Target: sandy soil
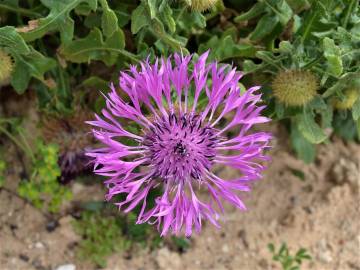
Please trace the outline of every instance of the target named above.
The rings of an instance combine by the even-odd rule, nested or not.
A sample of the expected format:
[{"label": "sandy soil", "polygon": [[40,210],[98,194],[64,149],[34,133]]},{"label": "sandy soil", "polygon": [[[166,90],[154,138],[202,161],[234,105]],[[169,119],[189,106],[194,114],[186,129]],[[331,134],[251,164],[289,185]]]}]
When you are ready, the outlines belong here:
[{"label": "sandy soil", "polygon": [[[282,242],[286,242],[294,254],[301,247],[307,248],[312,256],[312,261],[304,263],[301,269],[336,270],[360,270],[360,209],[359,205],[360,167],[360,146],[353,143],[346,144],[335,137],[330,144],[318,146],[318,156],[314,164],[306,165],[292,156],[287,145],[287,138],[283,132],[276,131],[277,140],[271,154],[273,159],[263,179],[254,184],[253,191],[244,198],[248,208],[248,212],[241,212],[228,206],[222,229],[218,230],[206,223],[201,235],[195,236],[191,239],[191,247],[182,254],[171,250],[165,246],[153,251],[139,250],[129,256],[122,254],[114,254],[109,258],[107,269],[115,270],[130,269],[138,270],[143,269],[195,270],[200,269],[235,270],[280,269],[279,265],[272,261],[267,245],[273,242],[278,248]],[[15,187],[22,170],[15,166],[10,169],[5,190],[0,190],[0,270],[38,270],[55,269],[60,265],[70,263],[76,265],[76,269],[93,269],[92,265],[79,261],[75,256],[74,246],[80,239],[73,230],[71,223],[73,217],[64,213],[58,221],[57,227],[43,213],[17,197],[12,191]],[[103,191],[96,186],[87,187],[76,183],[73,188],[77,198],[101,199]],[[294,169],[303,172],[305,176],[303,180],[294,174]],[[224,170],[222,174],[231,174]]]}]

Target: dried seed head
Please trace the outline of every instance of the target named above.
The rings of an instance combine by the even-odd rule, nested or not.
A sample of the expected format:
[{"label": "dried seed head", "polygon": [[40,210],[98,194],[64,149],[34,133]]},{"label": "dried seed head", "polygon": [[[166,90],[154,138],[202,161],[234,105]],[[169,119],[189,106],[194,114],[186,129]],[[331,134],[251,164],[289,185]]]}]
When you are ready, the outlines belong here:
[{"label": "dried seed head", "polygon": [[219,0],[192,0],[189,2],[191,2],[190,6],[193,10],[201,12],[208,10],[215,5],[218,1]]},{"label": "dried seed head", "polygon": [[316,94],[318,87],[318,81],[316,76],[310,72],[301,70],[286,70],[278,73],[272,83],[272,87],[274,92],[275,97],[282,103],[288,106],[302,106],[306,104],[312,100]]},{"label": "dried seed head", "polygon": [[10,80],[12,71],[13,71],[13,61],[10,55],[8,54],[4,51],[0,49],[0,86],[2,86],[8,84]]},{"label": "dried seed head", "polygon": [[334,107],[339,110],[344,110],[351,109],[356,101],[359,97],[359,93],[358,89],[352,88],[350,89],[345,90],[344,94],[345,96],[344,100],[340,100],[339,98],[333,98],[332,101]]},{"label": "dried seed head", "polygon": [[93,144],[94,139],[88,132],[88,128],[85,122],[91,115],[89,112],[78,109],[74,115],[63,119],[59,118],[48,118],[43,121],[43,135],[46,141],[58,144],[60,148],[59,155],[59,163],[62,173],[61,182],[67,182],[88,169],[89,169],[89,159],[85,154],[85,148]]}]

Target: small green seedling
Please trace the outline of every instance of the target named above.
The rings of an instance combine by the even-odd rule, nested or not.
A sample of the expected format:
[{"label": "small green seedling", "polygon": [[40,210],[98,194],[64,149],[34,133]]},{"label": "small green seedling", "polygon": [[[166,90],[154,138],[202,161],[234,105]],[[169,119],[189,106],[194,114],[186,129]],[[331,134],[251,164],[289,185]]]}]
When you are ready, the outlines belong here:
[{"label": "small green seedling", "polygon": [[18,192],[20,196],[30,201],[36,208],[46,208],[49,212],[55,213],[59,211],[61,205],[64,200],[69,200],[73,197],[71,191],[66,187],[59,184],[58,179],[61,173],[58,163],[58,146],[53,144],[45,145],[42,141],[38,140],[36,143],[36,149],[31,170],[31,175],[29,179],[22,181],[18,187]]},{"label": "small green seedling", "polygon": [[305,260],[311,260],[311,256],[308,254],[306,249],[302,248],[299,249],[295,255],[290,255],[290,253],[287,244],[285,243],[282,244],[278,251],[275,250],[275,248],[274,244],[270,243],[268,246],[268,248],[273,255],[272,259],[277,262],[281,264],[283,270],[300,270],[300,267],[304,259]]},{"label": "small green seedling", "polygon": [[122,229],[125,223],[118,218],[111,216],[103,216],[101,212],[85,211],[81,214],[81,218],[73,223],[76,232],[82,237],[77,250],[78,257],[82,260],[89,260],[101,268],[106,267],[106,258],[114,252],[118,252],[128,250],[131,245],[130,241],[124,237]]}]

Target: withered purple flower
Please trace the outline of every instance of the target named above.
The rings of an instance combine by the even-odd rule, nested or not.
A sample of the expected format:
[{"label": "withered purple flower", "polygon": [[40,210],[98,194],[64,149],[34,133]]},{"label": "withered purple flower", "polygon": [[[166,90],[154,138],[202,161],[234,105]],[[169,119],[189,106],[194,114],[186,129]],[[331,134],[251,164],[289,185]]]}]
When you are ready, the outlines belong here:
[{"label": "withered purple flower", "polygon": [[61,170],[60,182],[64,184],[69,182],[79,175],[83,173],[91,171],[91,167],[90,158],[85,153],[85,148],[92,147],[95,142],[88,130],[88,125],[84,122],[89,119],[90,115],[89,111],[77,108],[73,115],[62,118],[54,117],[47,117],[42,120],[42,132],[46,142],[59,144],[59,154],[58,163]]},{"label": "withered purple flower", "polygon": [[[146,61],[141,63],[139,69],[132,65],[129,70],[120,74],[119,87],[128,97],[127,101],[120,97],[114,85],[106,97],[106,108],[102,110],[103,117],[96,115],[96,120],[87,122],[93,126],[93,135],[106,146],[91,151],[87,154],[94,159],[94,173],[109,177],[105,182],[108,192],[106,196],[107,201],[119,194],[126,194],[124,200],[114,203],[126,213],[138,206],[141,208],[136,222],[156,224],[162,236],[168,233],[191,235],[193,231],[200,232],[203,220],[208,220],[218,228],[219,213],[224,211],[222,203],[226,201],[242,210],[246,209],[238,193],[250,191],[249,182],[260,178],[264,167],[260,162],[268,159],[262,152],[268,147],[271,135],[266,132],[248,132],[254,124],[267,122],[269,119],[260,115],[265,106],[256,106],[262,95],[256,92],[260,87],[253,87],[242,93],[240,91],[239,80],[242,75],[229,65],[221,65],[215,62],[206,65],[208,51],[192,62],[192,56],[181,56],[177,54],[167,59],[157,59],[153,65]],[[237,179],[222,179],[213,172],[216,164],[231,167],[240,171]],[[160,188],[162,192],[149,208],[148,195],[153,188]],[[125,128],[121,123],[121,119],[125,119],[142,128],[136,132]],[[226,136],[230,128],[238,132],[232,139]],[[124,138],[134,141],[135,145],[125,144]],[[226,115],[230,122],[220,125]],[[200,193],[204,193],[206,199],[200,199]]]}]

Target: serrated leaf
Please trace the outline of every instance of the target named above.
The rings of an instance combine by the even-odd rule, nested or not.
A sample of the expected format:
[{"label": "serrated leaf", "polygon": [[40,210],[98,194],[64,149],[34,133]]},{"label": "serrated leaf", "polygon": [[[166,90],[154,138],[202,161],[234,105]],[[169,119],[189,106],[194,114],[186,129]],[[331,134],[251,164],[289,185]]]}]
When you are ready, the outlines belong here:
[{"label": "serrated leaf", "polygon": [[297,33],[300,36],[303,43],[306,42],[312,38],[314,33],[325,32],[334,28],[334,24],[326,20],[327,13],[327,9],[329,6],[328,0],[317,0],[312,2],[311,8],[307,11],[303,17],[302,24]]},{"label": "serrated leaf", "polygon": [[309,142],[314,144],[318,144],[324,141],[327,137],[323,130],[321,128],[315,121],[313,114],[308,110],[304,109],[303,113],[301,115],[297,116],[297,122],[299,130],[302,134]]},{"label": "serrated leaf", "polygon": [[10,52],[18,54],[25,54],[30,53],[30,50],[28,46],[25,42],[23,38],[17,33],[15,28],[11,26],[6,26],[1,28],[0,29],[0,47],[4,47],[8,49],[9,51]]},{"label": "serrated leaf", "polygon": [[116,61],[119,55],[125,47],[125,40],[124,35],[121,29],[116,30],[113,35],[104,41],[101,32],[98,28],[94,28],[89,34],[88,36],[82,39],[75,40],[68,44],[60,48],[60,55],[68,61],[79,63],[87,63],[93,60],[99,60],[104,62],[107,66],[113,65]]},{"label": "serrated leaf", "polygon": [[100,5],[101,3],[103,13],[101,19],[101,25],[103,32],[106,37],[108,37],[112,36],[114,32],[118,29],[118,19],[115,13],[112,9],[110,9],[106,0],[100,0]]},{"label": "serrated leaf", "polygon": [[327,60],[327,70],[328,72],[336,77],[338,77],[342,74],[343,70],[343,66],[341,56],[341,51],[339,47],[335,45],[335,41],[327,37],[326,36],[323,40],[323,45],[324,55]]},{"label": "serrated leaf", "polygon": [[21,35],[25,41],[29,42],[37,39],[42,37],[46,34],[53,31],[59,31],[60,33],[62,43],[67,43],[71,41],[73,37],[74,29],[74,21],[70,16],[70,12],[77,7],[80,3],[85,2],[95,9],[97,5],[96,0],[41,0],[42,4],[46,7],[50,9],[49,14],[44,18],[38,19],[38,24],[36,28],[30,31],[21,33]]},{"label": "serrated leaf", "polygon": [[40,53],[35,50],[31,48],[30,53],[26,54],[14,54],[15,63],[15,67],[12,76],[11,80],[11,84],[14,88],[19,94],[23,93],[26,89],[31,78],[32,77],[44,82],[44,73],[48,71],[56,66],[56,62],[54,59],[46,57]]}]

